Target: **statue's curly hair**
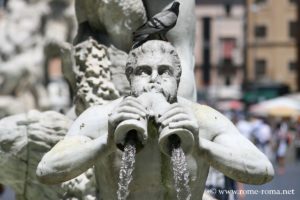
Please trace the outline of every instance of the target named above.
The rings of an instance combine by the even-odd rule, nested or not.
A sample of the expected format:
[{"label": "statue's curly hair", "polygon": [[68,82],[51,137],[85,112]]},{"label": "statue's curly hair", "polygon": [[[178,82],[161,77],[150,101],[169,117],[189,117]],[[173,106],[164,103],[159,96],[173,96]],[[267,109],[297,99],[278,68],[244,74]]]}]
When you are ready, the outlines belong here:
[{"label": "statue's curly hair", "polygon": [[133,72],[137,62],[137,58],[141,55],[149,53],[151,54],[155,52],[159,51],[163,54],[168,54],[172,56],[173,57],[174,67],[175,68],[174,73],[177,80],[177,85],[179,84],[181,75],[181,65],[179,57],[174,46],[173,46],[168,42],[163,41],[159,40],[150,40],[145,43],[137,48],[134,49],[129,52],[125,69],[125,73],[129,82],[130,82],[130,76],[131,76]]}]

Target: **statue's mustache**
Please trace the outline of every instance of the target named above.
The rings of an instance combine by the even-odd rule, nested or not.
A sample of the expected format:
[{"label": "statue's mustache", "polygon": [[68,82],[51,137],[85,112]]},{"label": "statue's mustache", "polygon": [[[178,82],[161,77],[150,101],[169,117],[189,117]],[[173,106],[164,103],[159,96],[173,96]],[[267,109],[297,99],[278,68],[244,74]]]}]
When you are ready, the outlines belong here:
[{"label": "statue's mustache", "polygon": [[143,87],[143,91],[145,92],[149,92],[155,90],[156,92],[163,93],[163,89],[160,84],[154,83],[153,84],[149,84]]},{"label": "statue's mustache", "polygon": [[133,87],[132,86],[131,95],[137,97],[143,94],[144,93],[154,92],[155,93],[159,93],[161,94],[166,98],[167,102],[171,102],[176,101],[176,93],[172,92],[172,89],[168,87],[164,87],[159,83],[148,83],[148,84],[141,87],[140,88],[136,87],[137,88]]},{"label": "statue's mustache", "polygon": [[169,91],[165,88],[163,88],[160,84],[154,83],[153,84],[149,84],[143,88],[143,93],[151,92],[160,93],[165,97],[168,102],[170,101],[170,97],[172,96],[170,92],[171,91]]}]

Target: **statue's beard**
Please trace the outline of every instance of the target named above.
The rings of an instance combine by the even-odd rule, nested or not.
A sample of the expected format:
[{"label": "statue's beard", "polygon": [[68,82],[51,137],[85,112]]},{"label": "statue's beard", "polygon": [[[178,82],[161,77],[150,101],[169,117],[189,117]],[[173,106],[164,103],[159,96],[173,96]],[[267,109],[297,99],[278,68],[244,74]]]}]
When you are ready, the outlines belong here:
[{"label": "statue's beard", "polygon": [[132,86],[131,89],[131,95],[137,97],[145,93],[160,93],[165,97],[167,102],[172,103],[176,102],[177,100],[177,90],[171,89],[173,88],[164,87],[163,88],[161,84],[154,83],[153,83],[143,86],[138,86],[136,87]]}]

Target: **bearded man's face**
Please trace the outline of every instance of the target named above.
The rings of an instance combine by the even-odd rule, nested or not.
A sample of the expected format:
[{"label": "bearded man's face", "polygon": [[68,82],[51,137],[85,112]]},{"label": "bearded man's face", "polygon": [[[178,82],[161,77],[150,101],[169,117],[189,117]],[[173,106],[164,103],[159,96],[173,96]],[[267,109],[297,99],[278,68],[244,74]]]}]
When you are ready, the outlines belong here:
[{"label": "bearded man's face", "polygon": [[132,95],[137,97],[146,92],[153,92],[162,93],[166,98],[167,102],[172,102],[176,99],[177,93],[177,81],[175,75],[175,71],[174,67],[175,67],[174,61],[172,55],[163,53],[159,51],[156,52],[146,53],[142,55],[137,58],[137,62],[130,79],[131,85],[131,89]]}]

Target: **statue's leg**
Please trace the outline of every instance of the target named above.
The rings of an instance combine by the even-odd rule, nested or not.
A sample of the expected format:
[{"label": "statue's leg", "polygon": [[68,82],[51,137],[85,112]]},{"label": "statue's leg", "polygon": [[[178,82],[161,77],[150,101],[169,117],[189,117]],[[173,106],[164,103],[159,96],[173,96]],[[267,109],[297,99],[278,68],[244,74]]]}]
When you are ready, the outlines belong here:
[{"label": "statue's leg", "polygon": [[176,26],[168,32],[167,36],[169,40],[176,48],[180,58],[182,67],[182,73],[178,93],[181,96],[193,101],[196,101],[196,86],[194,74],[194,67],[195,63],[194,58],[195,31],[196,17],[194,12],[195,8],[195,0],[179,0],[180,4],[179,17],[178,17]]}]

